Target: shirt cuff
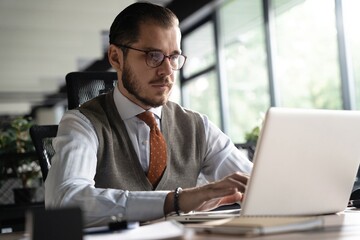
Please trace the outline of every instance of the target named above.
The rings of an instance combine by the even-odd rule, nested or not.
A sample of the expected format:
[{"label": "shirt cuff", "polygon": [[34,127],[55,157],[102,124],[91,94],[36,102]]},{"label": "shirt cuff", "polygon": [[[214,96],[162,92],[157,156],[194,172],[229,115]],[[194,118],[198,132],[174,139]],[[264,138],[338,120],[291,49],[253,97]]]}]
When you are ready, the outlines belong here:
[{"label": "shirt cuff", "polygon": [[132,221],[142,219],[146,221],[151,220],[158,219],[164,217],[164,205],[167,194],[171,191],[161,191],[145,192],[141,192],[131,191],[128,196],[126,210],[127,221]]}]

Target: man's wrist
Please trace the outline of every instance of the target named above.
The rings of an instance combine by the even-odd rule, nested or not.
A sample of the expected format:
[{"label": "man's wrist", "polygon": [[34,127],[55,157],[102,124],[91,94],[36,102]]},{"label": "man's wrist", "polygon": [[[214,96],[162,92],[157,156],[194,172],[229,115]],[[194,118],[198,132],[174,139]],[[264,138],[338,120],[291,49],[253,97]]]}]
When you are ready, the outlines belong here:
[{"label": "man's wrist", "polygon": [[181,187],[177,187],[174,192],[174,210],[177,215],[181,215],[180,214],[181,209],[180,211],[179,201],[180,195],[182,191],[182,188]]}]

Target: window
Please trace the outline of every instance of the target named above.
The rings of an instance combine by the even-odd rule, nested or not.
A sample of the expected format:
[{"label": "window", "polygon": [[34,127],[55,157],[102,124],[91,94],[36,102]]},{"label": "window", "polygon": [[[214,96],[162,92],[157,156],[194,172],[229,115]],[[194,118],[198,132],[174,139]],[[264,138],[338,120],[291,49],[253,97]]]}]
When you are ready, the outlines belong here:
[{"label": "window", "polygon": [[225,75],[228,87],[229,99],[229,136],[235,142],[245,142],[244,136],[246,132],[250,132],[256,125],[262,113],[266,111],[270,104],[270,100],[268,86],[268,81],[266,65],[266,56],[264,36],[264,31],[262,23],[262,0],[256,0],[250,1],[246,0],[235,0],[229,1],[220,8],[220,27],[224,51],[224,61]]},{"label": "window", "polygon": [[356,0],[347,0],[342,2],[343,7],[344,25],[345,32],[347,39],[348,49],[347,53],[349,54],[351,72],[349,74],[354,77],[355,85],[355,95],[356,109],[360,111],[360,32],[358,29],[358,24],[360,20],[359,10],[360,8],[360,1]]},{"label": "window", "polygon": [[183,36],[183,44],[182,48],[184,53],[188,58],[186,63],[183,68],[184,79],[182,79],[184,83],[182,91],[183,95],[183,106],[206,115],[207,115],[212,122],[218,126],[221,126],[220,117],[218,87],[218,81],[217,76],[215,73],[215,61],[216,57],[215,53],[214,30],[213,22],[207,21],[189,34]]},{"label": "window", "polygon": [[215,64],[215,54],[214,31],[213,22],[206,22],[206,23],[197,28],[188,35],[184,35],[183,40],[183,50],[184,54],[188,57],[186,63],[183,68],[184,70],[183,72],[186,79],[197,73]]},{"label": "window", "polygon": [[201,112],[203,114],[207,115],[209,118],[215,125],[220,126],[219,101],[219,97],[217,89],[217,80],[216,76],[215,71],[211,71],[199,76],[192,80],[185,83],[183,87],[184,98],[183,99],[184,106],[190,109]]},{"label": "window", "polygon": [[275,76],[279,84],[280,98],[280,106],[287,107],[321,108],[330,109],[342,109],[341,83],[339,65],[336,30],[335,7],[334,1],[324,0],[289,1],[279,0],[274,0],[275,14],[275,35],[277,51],[273,53],[276,54],[276,71]]},{"label": "window", "polygon": [[[217,16],[204,21],[195,23],[183,37],[183,51],[189,57],[182,73],[182,89],[184,106],[208,115],[211,120],[220,127],[224,126],[233,142],[240,143],[245,141],[245,135],[258,125],[263,115],[275,99],[274,104],[280,107],[338,109],[346,107],[350,95],[347,91],[352,91],[352,75],[355,83],[354,91],[356,106],[360,111],[360,50],[360,32],[357,28],[357,24],[360,20],[360,16],[357,11],[360,7],[360,2],[356,0],[272,0],[272,9],[265,9],[267,0],[227,0],[218,2],[216,9],[216,14],[208,16]],[[342,31],[339,26],[336,13],[339,9],[340,3],[342,3],[344,21],[344,34],[347,45],[347,53],[343,52],[339,41]],[[274,14],[270,16],[273,28],[265,32],[264,12],[268,11]],[[349,81],[349,89],[344,88],[344,95],[342,84],[347,83],[343,70],[348,71]],[[277,96],[272,96],[269,83],[273,78]],[[273,40],[271,55],[267,51],[266,44],[268,39]],[[269,69],[267,58],[273,60],[274,69]],[[348,59],[347,66],[342,59]],[[222,119],[222,110],[226,117]],[[218,50],[215,43],[219,43]],[[269,78],[270,73],[275,74]],[[221,74],[217,74],[218,69]]]},{"label": "window", "polygon": [[181,103],[181,93],[180,82],[179,71],[174,71],[175,77],[175,84],[173,86],[171,94],[169,98],[169,100],[170,100],[179,104]]}]

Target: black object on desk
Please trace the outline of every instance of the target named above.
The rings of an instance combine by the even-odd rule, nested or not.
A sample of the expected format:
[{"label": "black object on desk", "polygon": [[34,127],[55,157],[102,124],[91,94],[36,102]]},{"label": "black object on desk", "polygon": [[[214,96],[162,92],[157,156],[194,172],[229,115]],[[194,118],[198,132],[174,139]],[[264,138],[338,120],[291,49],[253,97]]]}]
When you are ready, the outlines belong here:
[{"label": "black object on desk", "polygon": [[357,200],[350,200],[348,204],[348,207],[351,207],[360,208],[360,199],[355,199]]},{"label": "black object on desk", "polygon": [[351,207],[360,208],[360,189],[358,188],[359,189],[355,189],[351,194],[350,199],[348,205],[348,207]]},{"label": "black object on desk", "polygon": [[350,200],[355,200],[360,199],[360,188],[354,190],[353,191],[350,196]]},{"label": "black object on desk", "polygon": [[1,232],[17,232],[24,231],[25,227],[25,214],[28,210],[33,209],[38,209],[43,210],[44,208],[44,202],[39,202],[35,203],[23,204],[20,205],[16,204],[12,204],[0,205],[0,226]]},{"label": "black object on desk", "polygon": [[82,214],[80,208],[74,208],[65,208],[46,210],[33,210],[28,212],[26,216],[26,231],[29,235],[30,240],[49,240],[47,239],[56,240],[82,240],[83,236],[82,227]]}]

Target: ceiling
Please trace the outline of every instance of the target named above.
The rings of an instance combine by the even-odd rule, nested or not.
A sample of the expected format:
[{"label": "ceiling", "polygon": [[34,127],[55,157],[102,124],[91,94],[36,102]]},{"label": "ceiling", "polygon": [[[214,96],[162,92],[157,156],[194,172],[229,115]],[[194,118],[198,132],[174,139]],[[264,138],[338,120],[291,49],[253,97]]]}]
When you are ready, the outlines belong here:
[{"label": "ceiling", "polygon": [[[33,0],[29,1],[1,0],[0,5],[0,116],[28,114],[34,106],[41,104],[52,104],[51,101],[57,101],[56,97],[49,99],[49,95],[55,95],[64,84],[66,73],[83,69],[96,60],[102,58],[107,45],[107,34],[103,32],[108,30],[115,16],[124,8],[135,1],[131,0],[109,0],[105,1],[91,0],[64,0],[60,1],[54,0]],[[154,0],[153,2],[164,5],[170,2],[170,0]]]}]

